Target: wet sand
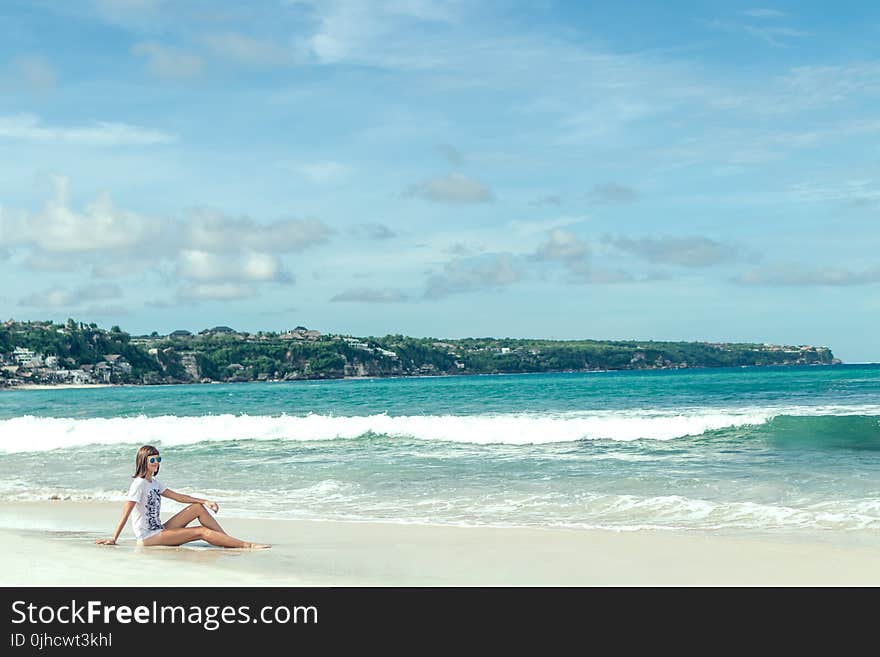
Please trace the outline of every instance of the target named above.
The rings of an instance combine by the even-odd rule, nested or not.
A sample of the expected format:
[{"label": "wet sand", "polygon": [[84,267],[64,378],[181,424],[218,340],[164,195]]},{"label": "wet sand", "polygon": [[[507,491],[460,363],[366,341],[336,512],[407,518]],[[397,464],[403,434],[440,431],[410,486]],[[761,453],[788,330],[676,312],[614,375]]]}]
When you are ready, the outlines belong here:
[{"label": "wet sand", "polygon": [[116,546],[95,546],[94,539],[109,537],[120,515],[120,504],[58,501],[0,503],[0,554],[4,567],[0,576],[1,585],[131,585],[149,571],[151,585],[266,586],[409,586],[432,585],[520,586],[691,585],[880,585],[880,548],[808,541],[772,540],[669,532],[469,527],[275,519],[218,518],[228,533],[248,541],[273,543],[271,550],[241,550],[217,548],[199,542],[176,548],[137,546],[127,526]]}]

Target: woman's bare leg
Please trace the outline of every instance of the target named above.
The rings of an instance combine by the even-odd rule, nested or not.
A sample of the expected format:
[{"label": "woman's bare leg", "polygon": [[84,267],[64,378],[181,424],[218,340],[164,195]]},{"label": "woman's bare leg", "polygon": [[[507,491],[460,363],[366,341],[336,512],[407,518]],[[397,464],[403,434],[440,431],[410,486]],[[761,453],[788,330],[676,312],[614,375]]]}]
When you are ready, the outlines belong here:
[{"label": "woman's bare leg", "polygon": [[216,520],[202,504],[194,503],[188,506],[173,516],[164,523],[166,529],[174,529],[186,527],[191,521],[197,518],[202,526],[225,534],[226,533]]},{"label": "woman's bare leg", "polygon": [[143,541],[143,546],[176,546],[196,540],[204,540],[213,545],[228,548],[268,548],[268,545],[245,542],[221,532],[204,527],[184,527],[180,528],[167,528]]}]

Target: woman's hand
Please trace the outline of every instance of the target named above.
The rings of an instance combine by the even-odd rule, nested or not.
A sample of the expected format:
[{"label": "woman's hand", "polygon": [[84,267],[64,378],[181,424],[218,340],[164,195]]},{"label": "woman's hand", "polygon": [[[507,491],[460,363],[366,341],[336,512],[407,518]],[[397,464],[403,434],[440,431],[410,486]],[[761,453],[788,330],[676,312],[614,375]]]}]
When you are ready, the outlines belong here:
[{"label": "woman's hand", "polygon": [[214,513],[217,513],[219,509],[219,505],[216,502],[212,501],[205,500],[202,505],[204,505],[211,509]]},{"label": "woman's hand", "polygon": [[100,539],[95,541],[96,544],[103,545],[115,545],[117,540],[113,539]]}]

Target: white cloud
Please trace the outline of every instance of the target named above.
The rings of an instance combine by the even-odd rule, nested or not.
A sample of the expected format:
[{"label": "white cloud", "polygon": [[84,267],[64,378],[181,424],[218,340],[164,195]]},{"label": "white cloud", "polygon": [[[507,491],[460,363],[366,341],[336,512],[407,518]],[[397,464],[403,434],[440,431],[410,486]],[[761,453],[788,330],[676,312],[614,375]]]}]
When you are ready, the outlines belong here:
[{"label": "white cloud", "polygon": [[71,291],[67,289],[56,287],[37,293],[33,293],[24,297],[19,300],[19,305],[28,306],[50,308],[56,308],[68,306],[72,303],[75,297]]},{"label": "white cloud", "polygon": [[652,274],[639,276],[629,271],[596,267],[592,261],[590,246],[572,232],[560,229],[550,231],[547,239],[539,244],[532,255],[532,259],[561,263],[564,268],[564,281],[570,284],[591,284],[600,285],[629,283],[652,280],[665,277],[658,274]]},{"label": "white cloud", "polygon": [[581,240],[572,232],[560,229],[551,231],[547,240],[539,245],[535,251],[535,257],[542,260],[574,261],[583,259],[589,255],[589,246]]},{"label": "white cloud", "polygon": [[413,34],[427,24],[451,24],[457,20],[457,8],[454,3],[423,0],[402,0],[378,3],[367,0],[298,0],[289,4],[310,7],[313,29],[301,39],[300,59],[315,61],[322,64],[351,63],[406,70],[430,68],[438,64],[439,58],[431,55],[429,50],[411,50],[401,38],[402,35]]},{"label": "white cloud", "polygon": [[249,252],[238,254],[220,254],[203,251],[184,250],[179,253],[178,266],[178,275],[184,278],[201,282],[239,282],[243,281],[252,282],[290,282],[291,276],[283,270],[282,262],[275,256],[267,253]]},{"label": "white cloud", "polygon": [[73,289],[58,286],[50,288],[41,292],[29,294],[19,300],[20,305],[27,306],[58,309],[63,308],[80,307],[85,302],[108,299],[118,299],[123,295],[122,290],[118,285],[111,283],[102,283],[83,286]]},{"label": "white cloud", "polygon": [[519,259],[511,253],[494,253],[464,258],[456,258],[445,264],[442,273],[431,273],[428,278],[424,295],[427,299],[439,299],[454,293],[491,289],[499,289],[507,287],[523,279],[524,269]]},{"label": "white cloud", "polygon": [[146,69],[153,75],[161,78],[176,79],[187,79],[195,77],[202,73],[204,65],[202,58],[196,54],[152,41],[145,41],[135,44],[131,49],[132,54],[146,58]]},{"label": "white cloud", "polygon": [[434,177],[417,184],[411,185],[403,191],[403,197],[418,197],[430,201],[452,203],[485,203],[494,201],[494,194],[487,186],[476,180],[457,173]]},{"label": "white cloud", "polygon": [[72,257],[56,253],[50,254],[33,251],[25,254],[21,262],[22,266],[30,270],[45,271],[66,272],[81,271],[82,266],[76,257]]},{"label": "white cloud", "polygon": [[[314,219],[286,219],[265,223],[255,221],[247,217],[231,219],[216,210],[191,211],[184,220],[148,217],[119,207],[107,193],[101,194],[91,202],[80,205],[72,203],[69,179],[59,176],[54,179],[55,191],[40,211],[11,211],[0,206],[0,252],[17,259],[20,266],[45,270],[90,272],[95,277],[129,277],[149,269],[177,285],[176,301],[228,301],[255,297],[265,285],[294,282],[278,254],[298,252],[325,241],[333,231],[321,221]],[[88,290],[57,287],[22,297],[22,305],[83,310],[85,299],[95,297]],[[389,237],[390,230],[379,223],[362,227],[375,237]],[[93,306],[89,310],[108,316],[119,315],[120,307],[111,305]],[[143,263],[143,253],[149,254],[152,262]]]},{"label": "white cloud", "polygon": [[266,223],[259,223],[247,217],[237,219],[229,218],[219,211],[209,208],[198,208],[190,211],[188,221],[185,228],[185,243],[190,247],[197,250],[217,252],[228,252],[244,249],[272,253],[285,253],[302,251],[307,248],[327,241],[332,232],[331,228],[319,220],[310,218],[300,219],[284,219]]},{"label": "white cloud", "polygon": [[[156,273],[179,284],[178,298],[183,300],[244,298],[256,295],[261,285],[294,282],[294,277],[286,269],[279,255],[303,250],[325,241],[332,230],[320,221],[313,219],[289,219],[261,224],[249,218],[229,219],[216,210],[191,210],[189,221],[148,217],[118,207],[105,192],[79,210],[69,203],[69,179],[59,176],[54,179],[55,193],[40,212],[12,212],[0,206],[0,252],[18,259],[19,266],[45,271],[90,273],[96,279],[114,279]],[[25,299],[31,305],[56,306],[72,303],[89,292],[59,288]]]},{"label": "white cloud", "polygon": [[[572,146],[583,142],[612,141],[617,148],[649,131],[657,123],[673,128],[687,124],[689,117],[705,118],[705,109],[722,107],[751,114],[763,112],[775,103],[749,102],[750,96],[779,96],[777,104],[794,105],[802,102],[775,80],[763,90],[753,79],[726,79],[723,84],[693,57],[666,57],[662,51],[620,54],[601,50],[550,31],[527,35],[477,27],[469,5],[455,5],[442,20],[411,19],[416,23],[385,31],[394,20],[383,7],[370,12],[367,3],[308,3],[296,5],[309,7],[314,19],[314,36],[322,35],[339,49],[331,58],[334,62],[395,66],[424,68],[423,74],[407,80],[415,90],[436,94],[503,94],[509,111],[498,120],[515,120],[517,113],[532,122],[531,136],[547,138],[545,143]],[[424,122],[436,119],[425,111],[416,120],[418,135],[425,135]],[[791,40],[799,30],[777,25],[776,30],[793,30],[788,37],[778,31],[771,38]],[[323,61],[312,53],[304,61]],[[413,16],[432,13],[412,10]]]},{"label": "white cloud", "polygon": [[702,236],[691,236],[687,237],[670,237],[633,239],[625,237],[606,237],[602,240],[622,251],[630,253],[653,263],[676,265],[695,268],[712,266],[731,261],[754,260],[758,255],[738,245],[725,244]]},{"label": "white cloud", "polygon": [[47,202],[40,213],[20,213],[14,216],[4,214],[3,223],[0,239],[10,244],[30,245],[47,254],[80,254],[112,251],[127,252],[160,238],[163,232],[161,224],[158,220],[116,207],[109,194],[103,193],[79,211],[71,207],[69,201],[69,179],[57,175],[54,179],[55,187],[55,196]]},{"label": "white cloud", "polygon": [[122,123],[108,122],[96,122],[90,126],[72,127],[57,127],[44,125],[37,116],[30,114],[0,116],[0,138],[100,146],[142,145],[163,144],[176,141],[176,137],[165,132],[143,128]]}]

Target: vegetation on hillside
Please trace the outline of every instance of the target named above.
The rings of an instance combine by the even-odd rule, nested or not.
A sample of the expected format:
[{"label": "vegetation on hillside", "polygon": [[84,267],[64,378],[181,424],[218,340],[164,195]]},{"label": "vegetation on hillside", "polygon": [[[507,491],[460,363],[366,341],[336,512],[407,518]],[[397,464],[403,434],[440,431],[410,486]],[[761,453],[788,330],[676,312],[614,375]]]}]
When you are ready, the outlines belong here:
[{"label": "vegetation on hillside", "polygon": [[247,333],[220,326],[194,334],[181,330],[168,335],[131,336],[116,325],[107,330],[70,319],[65,323],[8,321],[0,325],[0,358],[5,379],[56,382],[69,379],[76,369],[77,380],[88,382],[155,383],[313,379],[352,376],[387,376],[508,373],[807,364],[830,364],[838,362],[828,348],[808,345],[790,346],[744,343],[571,340],[567,341],[501,338],[436,339],[394,335],[363,337],[327,335],[301,327],[282,333],[269,332]]}]

